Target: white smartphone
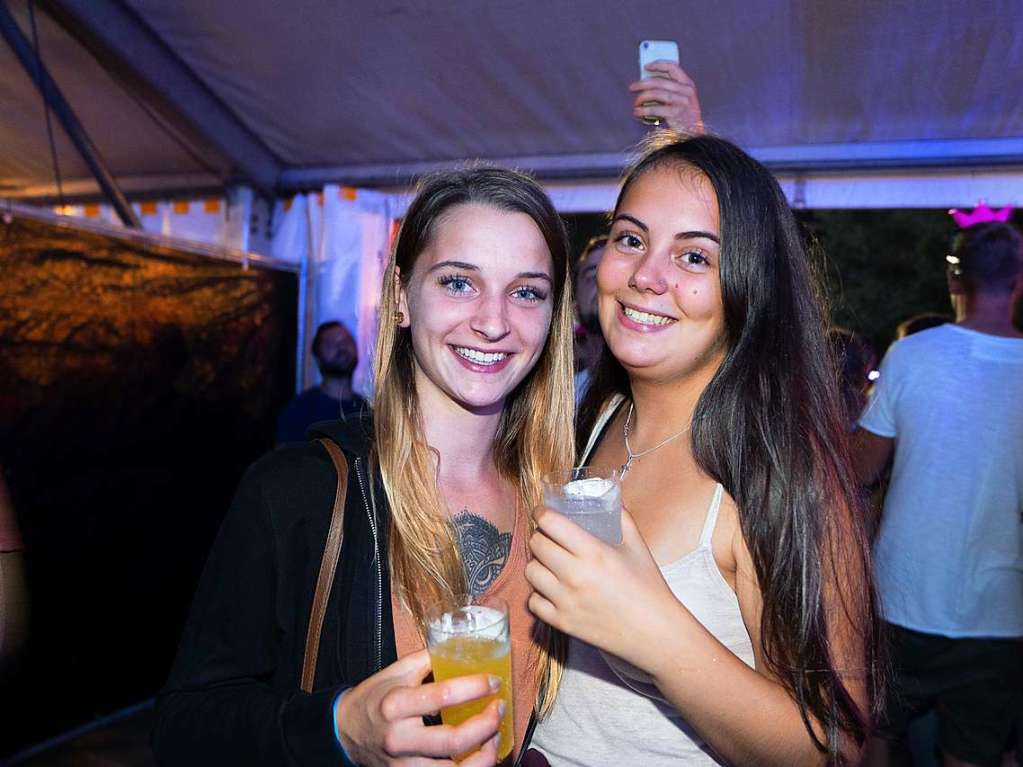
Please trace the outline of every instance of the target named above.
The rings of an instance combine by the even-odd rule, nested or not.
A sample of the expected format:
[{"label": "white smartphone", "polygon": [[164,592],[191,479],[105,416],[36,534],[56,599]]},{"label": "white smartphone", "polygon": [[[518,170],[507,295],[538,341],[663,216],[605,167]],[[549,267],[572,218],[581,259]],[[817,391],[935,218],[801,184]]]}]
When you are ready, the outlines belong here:
[{"label": "white smartphone", "polygon": [[[666,77],[666,75],[654,72],[650,72],[645,69],[646,65],[655,61],[668,60],[678,63],[680,58],[676,41],[644,40],[639,45],[639,55],[640,79],[655,77]],[[642,117],[643,122],[652,125],[660,125],[660,119],[656,117]],[[659,102],[644,102],[645,106]]]},{"label": "white smartphone", "polygon": [[645,69],[647,64],[660,60],[668,60],[679,63],[679,53],[677,43],[673,41],[651,40],[644,40],[639,45],[639,55],[640,79],[664,75],[650,72]]}]

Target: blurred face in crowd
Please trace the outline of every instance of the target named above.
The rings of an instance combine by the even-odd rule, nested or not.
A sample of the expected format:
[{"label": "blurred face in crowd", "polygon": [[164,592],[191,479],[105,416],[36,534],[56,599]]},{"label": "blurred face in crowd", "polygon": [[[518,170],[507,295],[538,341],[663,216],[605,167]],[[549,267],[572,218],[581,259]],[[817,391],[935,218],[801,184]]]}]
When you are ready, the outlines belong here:
[{"label": "blurred face in crowd", "polygon": [[580,322],[587,330],[595,331],[599,329],[596,273],[605,247],[593,248],[579,267],[574,287],[577,311]]},{"label": "blurred face in crowd", "polygon": [[506,211],[486,204],[466,203],[450,209],[436,224],[431,240],[416,261],[406,289],[397,283],[399,309],[404,315],[403,326],[410,327],[416,368],[416,387],[423,409],[446,402],[478,412],[499,412],[510,394],[536,364],[544,348],[551,322],[553,302],[553,263],[548,247],[537,225],[524,213]]},{"label": "blurred face in crowd", "polygon": [[316,355],[319,368],[324,377],[351,376],[357,364],[358,358],[356,342],[347,328],[342,325],[332,325],[322,332],[317,344]]},{"label": "blurred face in crowd", "polygon": [[600,324],[608,347],[632,377],[663,382],[681,379],[701,370],[716,369],[725,354],[726,340],[720,280],[720,227],[717,197],[708,179],[700,173],[674,164],[651,168],[633,182],[617,210],[607,246],[597,273]]}]

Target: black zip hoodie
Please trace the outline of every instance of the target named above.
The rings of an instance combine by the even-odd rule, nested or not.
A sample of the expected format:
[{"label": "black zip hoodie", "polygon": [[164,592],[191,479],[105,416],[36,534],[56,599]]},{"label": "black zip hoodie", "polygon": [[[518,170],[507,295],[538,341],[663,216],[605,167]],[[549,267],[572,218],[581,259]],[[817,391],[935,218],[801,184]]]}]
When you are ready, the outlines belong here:
[{"label": "black zip hoodie", "polygon": [[313,441],[281,447],[253,463],[242,480],[207,560],[166,688],[159,695],[152,744],[159,765],[338,765],[341,753],[334,734],[332,704],[341,689],[354,685],[396,660],[391,610],[387,550],[389,511],[378,477],[371,474],[368,459],[373,427],[370,418],[315,424],[308,436],[330,438],[342,448],[350,466],[342,551],[323,626],[314,689],[310,695],[299,690],[306,631],[337,484],[337,474],[324,447]]}]

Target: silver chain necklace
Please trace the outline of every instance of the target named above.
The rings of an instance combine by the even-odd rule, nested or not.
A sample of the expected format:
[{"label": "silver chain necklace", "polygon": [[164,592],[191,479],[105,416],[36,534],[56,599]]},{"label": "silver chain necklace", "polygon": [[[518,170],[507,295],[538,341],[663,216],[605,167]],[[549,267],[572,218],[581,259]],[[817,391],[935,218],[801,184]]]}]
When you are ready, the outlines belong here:
[{"label": "silver chain necklace", "polygon": [[631,448],[629,441],[632,417],[634,412],[634,403],[630,402],[630,406],[624,426],[624,443],[628,458],[619,471],[619,479],[623,479],[627,473],[631,468],[634,461],[655,451],[681,436],[690,430],[692,424],[691,423],[678,432],[670,436],[651,448],[635,453]]}]

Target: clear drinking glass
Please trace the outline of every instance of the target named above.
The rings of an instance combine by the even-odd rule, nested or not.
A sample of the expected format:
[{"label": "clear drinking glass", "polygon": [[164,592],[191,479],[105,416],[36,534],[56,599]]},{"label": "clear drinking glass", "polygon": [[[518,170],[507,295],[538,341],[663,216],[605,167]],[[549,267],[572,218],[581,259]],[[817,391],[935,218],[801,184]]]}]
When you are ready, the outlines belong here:
[{"label": "clear drinking glass", "polygon": [[620,544],[622,540],[621,525],[621,484],[618,470],[589,467],[581,467],[572,469],[550,478],[544,483],[544,502],[546,506],[569,518],[581,527],[602,540],[613,545]]},{"label": "clear drinking glass", "polygon": [[[428,610],[426,616],[426,632],[434,679],[438,681],[473,674],[486,674],[500,677],[501,685],[498,693],[441,710],[441,718],[446,725],[457,725],[481,712],[495,699],[501,698],[506,706],[499,730],[500,736],[498,760],[504,759],[511,753],[514,743],[510,627],[507,603],[500,599],[480,597],[461,597],[455,603],[435,606]],[[459,762],[473,752],[469,752],[455,758]]]}]

